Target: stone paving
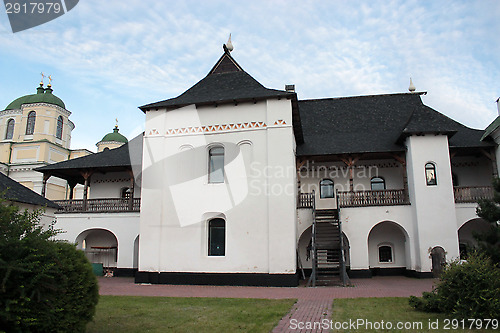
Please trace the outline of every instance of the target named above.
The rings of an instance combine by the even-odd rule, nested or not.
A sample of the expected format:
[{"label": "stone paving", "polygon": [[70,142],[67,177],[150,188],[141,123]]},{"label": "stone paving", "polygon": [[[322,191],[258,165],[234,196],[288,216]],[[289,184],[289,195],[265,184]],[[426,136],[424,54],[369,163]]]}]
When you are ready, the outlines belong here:
[{"label": "stone paving", "polygon": [[411,295],[420,296],[423,291],[431,291],[435,279],[417,279],[398,276],[399,277],[375,277],[367,279],[351,279],[352,287],[318,287],[314,288],[298,287],[293,288],[267,287],[223,286],[175,285],[164,285],[134,284],[133,278],[109,278],[99,277],[100,295],[158,296],[171,297],[208,297],[241,298],[288,299],[298,299],[288,314],[277,325],[273,332],[322,332],[322,329],[308,330],[293,329],[292,323],[319,322],[323,319],[330,319],[332,312],[332,303],[335,298],[384,297],[407,297]]}]

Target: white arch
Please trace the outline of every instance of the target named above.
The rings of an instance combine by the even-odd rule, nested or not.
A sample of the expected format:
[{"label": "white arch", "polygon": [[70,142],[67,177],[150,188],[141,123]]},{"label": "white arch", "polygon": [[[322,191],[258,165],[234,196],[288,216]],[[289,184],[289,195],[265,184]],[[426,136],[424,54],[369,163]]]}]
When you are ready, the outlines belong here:
[{"label": "white arch", "polygon": [[[367,239],[369,262],[369,268],[409,268],[411,264],[410,247],[409,235],[403,226],[396,222],[387,220],[379,222],[373,226],[368,234]],[[379,262],[379,246],[391,246],[393,256],[389,262]]]}]

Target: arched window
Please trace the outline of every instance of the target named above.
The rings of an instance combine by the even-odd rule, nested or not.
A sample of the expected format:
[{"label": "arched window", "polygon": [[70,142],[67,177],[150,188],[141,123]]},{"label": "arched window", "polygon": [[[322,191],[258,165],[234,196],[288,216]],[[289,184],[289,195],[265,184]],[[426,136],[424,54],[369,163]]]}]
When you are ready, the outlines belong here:
[{"label": "arched window", "polygon": [[5,136],[6,137],[4,138],[9,140],[13,138],[14,127],[15,125],[15,120],[13,119],[9,119],[7,123],[7,127]]},{"label": "arched window", "polygon": [[320,198],[334,198],[334,182],[330,179],[325,179],[321,181],[320,182]]},{"label": "arched window", "polygon": [[386,188],[385,180],[381,177],[373,177],[371,180],[371,190],[385,190]]},{"label": "arched window", "polygon": [[388,245],[381,245],[383,246],[379,246],[378,250],[379,260],[380,263],[392,263],[393,261],[393,253],[392,246]]},{"label": "arched window", "polygon": [[57,120],[56,136],[57,137],[55,138],[62,139],[63,127],[63,120],[62,116],[59,116]]},{"label": "arched window", "polygon": [[26,130],[26,135],[32,135],[34,132],[36,116],[36,112],[35,111],[31,111],[28,115]]},{"label": "arched window", "polygon": [[123,187],[120,191],[120,197],[123,199],[129,199],[130,197],[130,192],[131,192],[129,188],[127,187]]},{"label": "arched window", "polygon": [[220,218],[216,218],[208,221],[208,256],[225,256],[225,220]]},{"label": "arched window", "polygon": [[209,183],[224,183],[224,147],[214,147],[209,150]]},{"label": "arched window", "polygon": [[434,164],[432,163],[427,163],[425,166],[426,180],[427,186],[430,186],[437,185],[436,168]]}]

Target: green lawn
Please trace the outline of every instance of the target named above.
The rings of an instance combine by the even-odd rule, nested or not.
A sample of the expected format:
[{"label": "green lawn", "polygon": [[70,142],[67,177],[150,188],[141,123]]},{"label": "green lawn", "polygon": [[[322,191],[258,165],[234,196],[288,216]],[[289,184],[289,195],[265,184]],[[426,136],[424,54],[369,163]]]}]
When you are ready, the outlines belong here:
[{"label": "green lawn", "polygon": [[231,332],[235,331],[252,332],[269,332],[291,308],[295,300],[232,299],[222,298],[181,298],[159,297],[109,296],[100,296],[94,321],[88,324],[87,332],[174,332]]},{"label": "green lawn", "polygon": [[[468,330],[469,323],[466,323],[466,329],[462,329],[460,322],[449,322],[449,329],[445,329],[444,325],[451,320],[450,316],[432,313],[418,312],[408,305],[408,298],[358,298],[356,299],[338,299],[333,301],[333,316],[332,314],[333,326],[337,322],[342,323],[346,323],[350,320],[354,322],[361,319],[372,323],[374,329],[367,329],[367,325],[362,325],[354,329],[352,327],[344,329],[332,330],[335,332],[432,332],[486,332],[486,330]],[[390,322],[395,327],[392,329],[375,329],[375,323],[381,323],[382,319],[385,323]],[[397,322],[413,326],[415,329],[395,329]],[[437,322],[439,329],[430,329],[429,324],[436,325]],[[458,324],[459,328],[453,329],[452,324]],[[412,325],[418,325],[412,323],[421,323],[421,328]]]}]

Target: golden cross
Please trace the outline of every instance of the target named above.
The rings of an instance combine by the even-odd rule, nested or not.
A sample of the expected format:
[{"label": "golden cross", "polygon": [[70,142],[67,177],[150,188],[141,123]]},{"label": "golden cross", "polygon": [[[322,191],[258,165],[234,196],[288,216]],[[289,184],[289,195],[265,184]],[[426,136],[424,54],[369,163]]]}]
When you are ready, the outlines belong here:
[{"label": "golden cross", "polygon": [[51,85],[51,81],[53,80],[50,74],[48,77],[49,81],[49,85]]},{"label": "golden cross", "polygon": [[45,75],[42,71],[40,74],[42,77],[41,83],[43,84],[43,81],[45,77]]}]

